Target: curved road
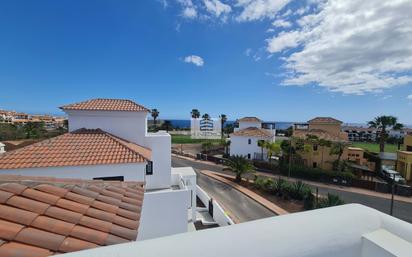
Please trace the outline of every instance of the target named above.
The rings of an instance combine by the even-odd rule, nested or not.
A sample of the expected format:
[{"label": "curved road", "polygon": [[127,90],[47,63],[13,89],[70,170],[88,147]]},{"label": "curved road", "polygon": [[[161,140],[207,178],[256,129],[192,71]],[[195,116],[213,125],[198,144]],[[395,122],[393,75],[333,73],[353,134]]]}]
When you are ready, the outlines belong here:
[{"label": "curved road", "polygon": [[[324,195],[330,193],[338,195],[347,203],[359,203],[370,207],[378,210],[385,213],[389,214],[390,208],[390,200],[377,197],[371,196],[350,192],[345,191],[337,189],[332,189],[325,187],[318,186],[319,194]],[[201,170],[209,170],[218,172],[222,172],[222,168],[217,166],[174,157],[172,157],[172,165],[177,164],[181,166],[191,166],[196,169]],[[394,216],[405,221],[412,223],[412,204],[404,202],[398,201],[394,201]],[[199,185],[203,188],[209,193],[210,192],[206,190],[208,185],[204,182],[200,182]],[[208,186],[209,190],[213,190],[213,184]],[[256,204],[254,201],[244,196],[250,201],[254,202]],[[253,208],[252,204],[248,207]],[[258,207],[265,208],[259,205],[258,205]],[[202,181],[202,178],[197,180]],[[215,198],[219,201],[218,197]],[[223,194],[221,197],[224,198]],[[247,217],[245,212],[245,217]],[[222,194],[225,192],[221,192]]]},{"label": "curved road", "polygon": [[177,167],[192,166],[195,170],[197,174],[197,184],[209,194],[209,196],[217,200],[222,207],[229,213],[229,215],[236,223],[254,220],[274,216],[276,215],[253,200],[229,186],[223,183],[208,177],[196,171],[206,168],[204,168],[194,165],[198,163],[174,157],[172,157],[172,166]]}]

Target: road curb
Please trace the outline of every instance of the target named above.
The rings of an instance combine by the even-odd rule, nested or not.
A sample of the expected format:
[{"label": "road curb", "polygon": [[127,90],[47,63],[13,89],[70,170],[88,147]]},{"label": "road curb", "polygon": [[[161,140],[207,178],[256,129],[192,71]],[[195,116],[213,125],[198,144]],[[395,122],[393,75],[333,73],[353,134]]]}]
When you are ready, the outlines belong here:
[{"label": "road curb", "polygon": [[228,185],[247,196],[253,200],[257,202],[269,210],[278,215],[284,215],[290,213],[273,203],[263,197],[248,189],[235,183],[228,179],[229,178],[234,178],[233,176],[227,175],[223,175],[219,173],[211,171],[205,170],[201,170],[200,173],[217,180]]}]

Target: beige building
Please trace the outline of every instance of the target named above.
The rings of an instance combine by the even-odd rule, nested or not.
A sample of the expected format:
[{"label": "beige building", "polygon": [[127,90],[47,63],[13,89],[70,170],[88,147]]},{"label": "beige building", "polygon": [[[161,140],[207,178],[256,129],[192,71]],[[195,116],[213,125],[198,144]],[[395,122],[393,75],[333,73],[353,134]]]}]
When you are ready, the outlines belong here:
[{"label": "beige building", "polygon": [[401,173],[404,178],[408,181],[412,181],[412,134],[410,134],[406,136],[405,135],[403,149],[399,151],[398,150],[397,163],[397,171]]},{"label": "beige building", "polygon": [[[329,117],[318,117],[308,121],[307,123],[303,124],[294,124],[293,137],[304,139],[306,139],[308,135],[312,135],[325,140],[334,142],[339,141],[348,141],[348,137],[347,133],[341,131],[342,122],[336,119]],[[309,167],[325,169],[326,170],[332,170],[333,166],[333,162],[337,160],[338,156],[330,154],[330,146],[315,144],[311,146],[311,149],[308,149],[302,153],[302,157],[304,162],[304,165]],[[348,160],[348,149],[346,148],[341,156],[341,160]]]}]

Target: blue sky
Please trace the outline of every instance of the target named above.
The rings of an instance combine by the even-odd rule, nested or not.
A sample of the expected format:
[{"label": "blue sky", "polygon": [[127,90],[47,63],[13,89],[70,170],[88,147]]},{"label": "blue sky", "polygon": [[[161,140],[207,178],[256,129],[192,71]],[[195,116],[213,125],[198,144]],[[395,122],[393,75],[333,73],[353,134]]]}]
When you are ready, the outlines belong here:
[{"label": "blue sky", "polygon": [[[231,119],[253,115],[266,120],[287,121],[304,121],[316,116],[332,116],[347,122],[365,122],[377,115],[388,114],[397,116],[403,123],[412,124],[412,95],[411,62],[412,58],[411,37],[400,26],[410,27],[411,21],[407,14],[412,11],[410,3],[400,1],[399,6],[369,6],[352,1],[342,8],[336,8],[336,1],[244,0],[192,0],[140,1],[75,0],[13,1],[0,1],[0,108],[35,113],[59,113],[58,106],[87,99],[101,97],[131,99],[148,107],[160,109],[160,118],[189,118],[192,107],[216,116],[224,112]],[[351,17],[347,23],[335,24],[332,17]],[[380,13],[391,8],[391,17],[381,17]],[[354,5],[358,7],[356,12],[351,11]],[[399,31],[392,32],[395,24]],[[365,26],[369,24],[380,24],[380,26]]]}]

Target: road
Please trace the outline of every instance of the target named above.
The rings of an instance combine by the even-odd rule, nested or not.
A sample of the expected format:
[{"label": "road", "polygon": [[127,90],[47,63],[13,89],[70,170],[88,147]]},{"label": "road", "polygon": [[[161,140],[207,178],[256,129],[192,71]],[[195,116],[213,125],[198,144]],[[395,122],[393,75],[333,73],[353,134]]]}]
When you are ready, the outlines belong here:
[{"label": "road", "polygon": [[[382,212],[389,214],[390,208],[390,200],[372,196],[365,195],[361,194],[323,187],[319,186],[319,194],[324,195],[330,193],[338,195],[347,203],[359,203],[376,209]],[[187,166],[191,166],[198,170],[209,170],[218,172],[222,172],[222,168],[217,166],[174,157],[172,159],[172,165]],[[399,201],[394,201],[394,216],[410,223],[412,223],[412,204]],[[202,179],[199,179],[199,185],[203,188],[208,186],[209,190],[213,190],[214,184],[208,185],[208,181],[202,181]],[[224,191],[219,193],[224,195]],[[251,199],[247,198],[249,201],[253,201]],[[232,206],[232,204],[230,203],[227,205]],[[249,207],[251,208],[254,206],[250,205]],[[224,196],[217,195],[223,198]],[[236,204],[237,200],[234,201]]]},{"label": "road", "polygon": [[[198,172],[197,173],[197,184],[209,194],[213,198],[217,200],[229,215],[236,223],[254,220],[274,216],[276,215],[253,200],[229,186],[223,183],[208,177]],[[177,167],[192,166],[197,171],[205,168],[194,165],[197,162],[190,162],[186,160],[174,157],[172,159],[172,166]]]}]

